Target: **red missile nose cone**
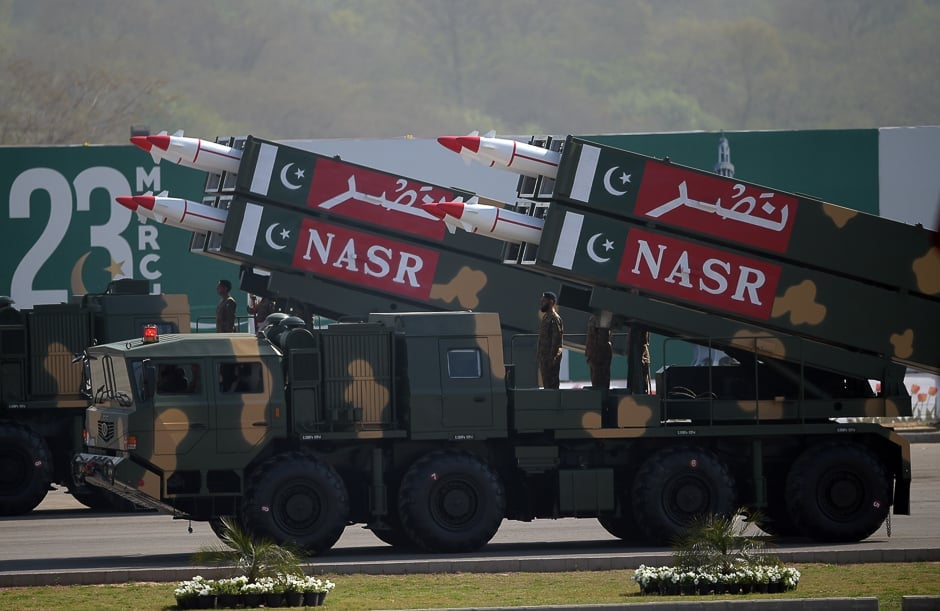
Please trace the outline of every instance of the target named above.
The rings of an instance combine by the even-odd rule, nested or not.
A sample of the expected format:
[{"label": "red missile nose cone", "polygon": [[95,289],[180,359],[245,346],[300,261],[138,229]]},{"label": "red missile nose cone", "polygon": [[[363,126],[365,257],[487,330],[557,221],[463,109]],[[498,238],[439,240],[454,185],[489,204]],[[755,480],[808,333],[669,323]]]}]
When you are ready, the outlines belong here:
[{"label": "red missile nose cone", "polygon": [[444,219],[446,215],[445,211],[439,207],[439,204],[435,203],[428,203],[426,204],[420,204],[420,207],[426,212],[439,219]]},{"label": "red missile nose cone", "polygon": [[145,195],[143,196],[135,196],[133,199],[137,205],[149,210],[153,210],[154,206],[155,197],[151,195]]},{"label": "red missile nose cone", "polygon": [[166,151],[170,144],[170,135],[157,135],[155,136],[145,136],[146,140],[152,145],[157,147],[162,150]]},{"label": "red missile nose cone", "polygon": [[464,202],[441,202],[437,204],[439,210],[443,211],[447,215],[457,219],[462,217],[464,210]]},{"label": "red missile nose cone", "polygon": [[125,207],[132,211],[137,211],[138,205],[134,199],[134,197],[128,196],[116,196],[116,201]]},{"label": "red missile nose cone", "polygon": [[462,148],[459,142],[457,137],[453,136],[446,136],[440,137],[437,140],[440,144],[452,151],[459,154]]},{"label": "red missile nose cone", "polygon": [[470,149],[472,152],[477,153],[479,152],[480,144],[480,136],[461,136],[456,138],[458,143],[464,148]]},{"label": "red missile nose cone", "polygon": [[145,151],[149,152],[153,146],[149,141],[147,136],[134,136],[129,139],[134,145],[140,148]]}]

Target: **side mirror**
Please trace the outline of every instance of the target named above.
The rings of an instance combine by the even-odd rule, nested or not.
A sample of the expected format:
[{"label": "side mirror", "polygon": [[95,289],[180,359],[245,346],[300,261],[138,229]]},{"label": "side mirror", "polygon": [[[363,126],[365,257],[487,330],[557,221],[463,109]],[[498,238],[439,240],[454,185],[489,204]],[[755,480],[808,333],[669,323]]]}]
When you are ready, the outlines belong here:
[{"label": "side mirror", "polygon": [[143,360],[142,396],[145,401],[151,401],[155,393],[157,375],[156,374],[156,368],[153,364],[150,359]]}]

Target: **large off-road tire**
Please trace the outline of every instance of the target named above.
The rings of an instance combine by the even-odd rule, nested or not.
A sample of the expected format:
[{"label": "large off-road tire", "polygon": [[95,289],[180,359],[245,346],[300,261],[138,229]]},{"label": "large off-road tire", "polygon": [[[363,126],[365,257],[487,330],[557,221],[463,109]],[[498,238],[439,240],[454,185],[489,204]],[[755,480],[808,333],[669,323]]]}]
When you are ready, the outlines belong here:
[{"label": "large off-road tire", "polygon": [[840,441],[832,441],[809,446],[794,463],[787,478],[786,491],[788,508],[795,524],[814,540],[825,542],[853,542],[863,540],[878,530],[888,515],[892,498],[892,484],[888,471],[874,452],[862,445]]},{"label": "large off-road tire", "polygon": [[632,487],[632,496],[637,524],[648,541],[662,545],[667,545],[688,528],[694,519],[708,515],[733,515],[736,510],[736,492],[734,479],[726,465],[711,451],[698,447],[679,447],[661,450],[650,456],[639,468]]},{"label": "large off-road tire", "polygon": [[0,427],[0,515],[9,516],[25,514],[39,505],[45,497],[51,486],[53,475],[53,466],[51,453],[44,439],[33,430],[13,422],[1,422]]},{"label": "large off-road tire", "polygon": [[476,456],[464,452],[448,451],[436,451],[418,460],[404,476],[399,495],[398,510],[404,532],[422,549],[435,552],[469,552],[483,547],[497,531],[505,513],[505,495],[501,481],[486,463]]},{"label": "large off-road tire", "polygon": [[344,482],[331,466],[299,453],[289,453],[272,458],[253,471],[247,484],[241,513],[245,526],[255,536],[270,539],[279,544],[293,544],[311,554],[320,554],[330,549],[340,537],[346,525],[349,512],[348,494]]}]

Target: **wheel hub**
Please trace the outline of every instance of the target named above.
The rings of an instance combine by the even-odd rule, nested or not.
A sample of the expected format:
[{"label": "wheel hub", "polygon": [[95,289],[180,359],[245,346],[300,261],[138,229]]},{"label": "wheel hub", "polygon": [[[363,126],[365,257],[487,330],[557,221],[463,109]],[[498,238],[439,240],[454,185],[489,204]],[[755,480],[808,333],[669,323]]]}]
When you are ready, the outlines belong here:
[{"label": "wheel hub", "polygon": [[436,496],[437,500],[432,510],[436,521],[444,525],[454,527],[467,523],[473,516],[476,510],[476,494],[472,487],[465,482],[453,481],[442,484]]},{"label": "wheel hub", "polygon": [[825,510],[832,517],[847,517],[856,512],[864,499],[864,485],[855,477],[847,472],[842,474],[834,475],[825,482],[826,489],[825,500]]},{"label": "wheel hub", "polygon": [[286,488],[281,496],[281,501],[278,505],[277,519],[282,522],[286,529],[302,532],[306,532],[319,518],[321,506],[319,497],[313,489],[304,485],[297,485]]},{"label": "wheel hub", "polygon": [[696,477],[685,476],[677,479],[666,489],[667,510],[683,522],[694,516],[706,513],[709,505],[710,495],[706,485]]}]

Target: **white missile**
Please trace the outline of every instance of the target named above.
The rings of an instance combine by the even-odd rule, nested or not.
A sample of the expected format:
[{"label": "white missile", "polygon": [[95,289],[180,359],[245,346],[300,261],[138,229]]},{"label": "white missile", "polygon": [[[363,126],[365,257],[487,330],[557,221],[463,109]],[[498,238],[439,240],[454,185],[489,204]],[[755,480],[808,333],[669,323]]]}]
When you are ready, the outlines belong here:
[{"label": "white missile", "polygon": [[227,219],[227,211],[203,204],[179,198],[164,197],[148,195],[124,196],[115,198],[120,204],[144,217],[169,225],[195,232],[207,232],[222,233]]},{"label": "white missile", "polygon": [[487,165],[512,171],[516,173],[534,177],[539,175],[552,178],[556,176],[561,156],[559,152],[509,139],[475,135],[474,133],[466,136],[445,136],[437,138],[440,144],[464,157]]},{"label": "white missile", "polygon": [[217,173],[224,171],[237,174],[242,154],[242,151],[228,146],[201,139],[185,137],[180,131],[173,135],[162,133],[158,135],[132,137],[131,142],[140,148],[150,153],[156,164],[162,159],[172,163],[210,172]]},{"label": "white missile", "polygon": [[467,202],[445,202],[422,204],[421,208],[434,216],[443,220],[452,232],[456,226],[468,232],[512,242],[525,242],[539,244],[544,223],[543,219],[491,205],[476,203],[474,198]]}]

